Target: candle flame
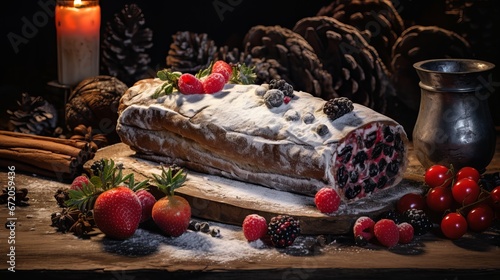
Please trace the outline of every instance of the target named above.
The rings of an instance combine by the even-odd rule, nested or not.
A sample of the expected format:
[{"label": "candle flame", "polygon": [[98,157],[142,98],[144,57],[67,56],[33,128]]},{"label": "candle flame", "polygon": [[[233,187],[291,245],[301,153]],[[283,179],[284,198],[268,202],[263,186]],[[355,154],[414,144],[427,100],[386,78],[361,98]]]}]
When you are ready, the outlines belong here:
[{"label": "candle flame", "polygon": [[74,0],[74,7],[78,7],[82,6],[82,1],[80,0]]}]

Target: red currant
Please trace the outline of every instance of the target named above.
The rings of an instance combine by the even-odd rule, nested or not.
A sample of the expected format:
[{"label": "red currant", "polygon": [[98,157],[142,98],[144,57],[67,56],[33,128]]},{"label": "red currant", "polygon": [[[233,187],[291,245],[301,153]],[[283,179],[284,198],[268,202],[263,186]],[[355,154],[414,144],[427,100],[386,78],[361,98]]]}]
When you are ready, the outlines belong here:
[{"label": "red currant", "polygon": [[462,237],[467,231],[468,227],[466,219],[459,213],[454,212],[448,214],[442,219],[440,227],[442,232],[447,238],[452,239],[458,239]]},{"label": "red currant", "polygon": [[478,170],[472,167],[462,167],[456,174],[456,181],[458,181],[463,178],[469,178],[475,181],[475,182],[479,182],[480,176],[480,174]]},{"label": "red currant", "polygon": [[498,204],[500,204],[500,186],[498,186],[494,188],[490,193],[491,198],[493,203]]},{"label": "red currant", "polygon": [[468,178],[462,178],[455,183],[452,188],[452,194],[455,201],[464,205],[470,204],[474,202],[478,199],[480,192],[480,188],[477,182],[472,179]]},{"label": "red currant", "polygon": [[402,213],[409,209],[417,209],[424,210],[425,206],[425,199],[422,195],[414,193],[408,193],[404,195],[397,201],[397,203],[396,208],[399,213]]},{"label": "red currant", "polygon": [[439,187],[446,187],[450,185],[453,178],[453,172],[447,167],[443,165],[433,165],[426,170],[424,177],[425,182],[428,186],[432,188]]},{"label": "red currant", "polygon": [[426,197],[426,203],[428,208],[436,212],[441,213],[448,209],[452,206],[453,201],[453,197],[450,188],[446,187],[437,187],[429,190]]},{"label": "red currant", "polygon": [[493,221],[494,217],[494,213],[491,207],[487,205],[483,204],[470,210],[467,216],[467,221],[469,228],[473,231],[480,232],[484,231],[490,227]]}]

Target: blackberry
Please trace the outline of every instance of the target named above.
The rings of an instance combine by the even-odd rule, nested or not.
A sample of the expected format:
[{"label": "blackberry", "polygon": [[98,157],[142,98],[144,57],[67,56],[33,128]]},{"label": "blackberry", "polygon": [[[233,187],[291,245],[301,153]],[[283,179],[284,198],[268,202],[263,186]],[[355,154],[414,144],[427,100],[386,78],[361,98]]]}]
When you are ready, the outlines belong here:
[{"label": "blackberry", "polygon": [[289,246],[293,244],[294,240],[300,235],[300,226],[299,221],[290,216],[286,215],[278,215],[271,219],[268,225],[268,235],[270,236],[271,242],[274,246],[280,248],[284,248]]},{"label": "blackberry", "polygon": [[394,210],[390,210],[382,213],[379,217],[379,219],[388,219],[392,220],[397,224],[399,224],[403,222],[401,215],[401,214]]},{"label": "blackberry", "polygon": [[288,96],[292,98],[294,97],[293,88],[293,86],[285,81],[284,79],[272,79],[269,83],[269,89],[278,89],[282,91],[285,96]]},{"label": "blackberry", "polygon": [[99,159],[101,160],[96,161],[92,164],[90,168],[92,172],[93,175],[97,176],[101,175],[99,174],[103,171],[105,164],[105,160],[103,159]]},{"label": "blackberry", "polygon": [[332,120],[334,120],[350,112],[354,109],[352,101],[345,97],[340,97],[338,98],[333,98],[326,102],[323,108],[323,112]]},{"label": "blackberry", "polygon": [[402,215],[402,220],[403,222],[407,222],[413,226],[415,235],[422,235],[428,232],[433,228],[433,224],[423,210],[419,209],[407,209]]},{"label": "blackberry", "polygon": [[284,94],[281,90],[275,89],[270,89],[265,93],[263,97],[265,103],[268,108],[278,107],[282,105],[283,103],[284,98]]}]

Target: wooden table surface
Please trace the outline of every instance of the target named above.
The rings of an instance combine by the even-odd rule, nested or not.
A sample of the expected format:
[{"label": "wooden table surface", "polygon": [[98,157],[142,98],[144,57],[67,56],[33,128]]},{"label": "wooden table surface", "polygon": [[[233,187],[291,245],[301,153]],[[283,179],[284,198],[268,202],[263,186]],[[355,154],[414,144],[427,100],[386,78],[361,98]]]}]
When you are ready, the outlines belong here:
[{"label": "wooden table surface", "polygon": [[[5,205],[0,212],[0,220],[8,222],[10,217],[16,219],[15,229],[1,228],[0,233],[0,279],[18,279],[23,276],[39,279],[229,279],[237,278],[294,279],[419,279],[426,277],[433,279],[500,279],[500,228],[497,224],[485,233],[469,234],[460,239],[452,241],[431,233],[416,237],[412,243],[388,249],[375,245],[363,247],[354,246],[350,236],[329,236],[335,241],[324,246],[316,245],[316,236],[303,236],[297,241],[298,245],[284,250],[265,247],[258,243],[249,244],[245,241],[240,227],[209,221],[210,227],[220,229],[221,237],[213,237],[205,233],[191,231],[175,240],[141,228],[129,241],[114,241],[97,232],[87,239],[78,239],[74,235],[57,232],[51,225],[50,217],[53,212],[60,211],[53,197],[56,190],[67,185],[56,181],[17,172],[14,178],[17,188],[28,187],[29,207],[15,207],[14,216],[9,216]],[[410,164],[406,176],[413,179],[422,179],[423,169],[410,152]],[[500,137],[497,137],[497,152],[486,172],[500,172]],[[6,186],[8,181],[6,169],[0,173],[0,186]],[[14,266],[15,272],[8,271]]]}]

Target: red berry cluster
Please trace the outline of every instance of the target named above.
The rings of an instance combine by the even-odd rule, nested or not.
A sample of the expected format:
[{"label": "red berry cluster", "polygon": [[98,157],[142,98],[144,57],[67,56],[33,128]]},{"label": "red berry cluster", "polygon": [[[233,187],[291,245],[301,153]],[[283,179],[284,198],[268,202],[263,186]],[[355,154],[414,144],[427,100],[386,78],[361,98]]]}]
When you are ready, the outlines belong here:
[{"label": "red berry cluster", "polygon": [[184,94],[204,94],[202,93],[211,94],[217,92],[223,89],[224,85],[229,81],[231,77],[233,72],[232,68],[229,64],[222,60],[218,60],[213,64],[209,74],[201,78],[191,74],[185,73],[180,76],[177,84],[180,92]]},{"label": "red berry cluster", "polygon": [[433,165],[427,169],[424,176],[424,181],[429,190],[424,194],[406,194],[397,201],[397,209],[399,213],[412,208],[424,210],[432,217],[435,217],[436,223],[440,225],[440,229],[443,235],[450,239],[457,239],[462,237],[467,231],[480,232],[487,230],[498,216],[494,214],[500,210],[500,186],[498,186],[490,192],[481,187],[481,174],[475,168],[467,166],[462,168],[456,172],[452,166],[448,167],[443,165]]},{"label": "red berry cluster", "polygon": [[414,229],[412,225],[406,222],[398,224],[392,219],[383,218],[376,221],[367,216],[360,216],[354,224],[353,229],[354,238],[357,244],[362,245],[368,242],[372,242],[376,241],[380,244],[388,248],[396,246],[398,244],[406,244],[412,242],[414,235]]}]

